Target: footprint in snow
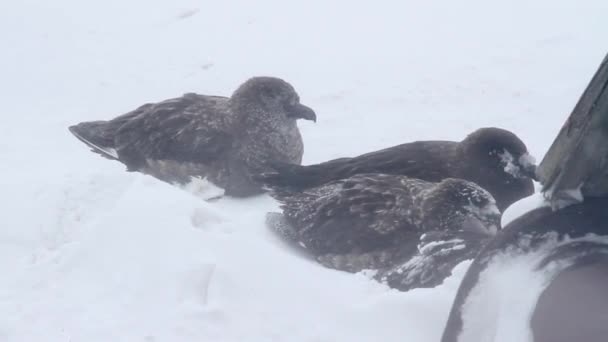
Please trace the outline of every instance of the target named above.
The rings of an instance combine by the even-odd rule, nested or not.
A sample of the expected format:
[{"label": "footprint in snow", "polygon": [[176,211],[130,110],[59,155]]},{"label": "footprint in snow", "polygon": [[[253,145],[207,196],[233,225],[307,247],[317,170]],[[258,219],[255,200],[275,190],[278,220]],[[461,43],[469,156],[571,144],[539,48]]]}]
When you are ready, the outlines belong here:
[{"label": "footprint in snow", "polygon": [[177,19],[181,20],[184,19],[191,17],[197,14],[200,10],[197,8],[193,9],[189,9],[182,11],[179,15],[178,13]]},{"label": "footprint in snow", "polygon": [[221,231],[225,233],[230,233],[233,231],[225,224],[221,224],[228,221],[226,217],[219,211],[213,209],[209,207],[199,207],[194,210],[190,217],[192,226],[195,228],[205,231],[212,231],[217,230]]}]

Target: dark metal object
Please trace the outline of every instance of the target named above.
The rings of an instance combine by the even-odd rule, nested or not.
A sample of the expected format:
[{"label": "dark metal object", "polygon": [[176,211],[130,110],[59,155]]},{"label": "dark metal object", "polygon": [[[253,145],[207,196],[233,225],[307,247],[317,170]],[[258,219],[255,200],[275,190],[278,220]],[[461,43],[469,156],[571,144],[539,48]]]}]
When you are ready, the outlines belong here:
[{"label": "dark metal object", "polygon": [[542,190],[547,198],[551,200],[553,207],[561,207],[565,204],[582,201],[582,197],[596,197],[608,195],[608,56],[606,56],[566,122],[556,138],[537,169],[537,175],[543,186]]}]

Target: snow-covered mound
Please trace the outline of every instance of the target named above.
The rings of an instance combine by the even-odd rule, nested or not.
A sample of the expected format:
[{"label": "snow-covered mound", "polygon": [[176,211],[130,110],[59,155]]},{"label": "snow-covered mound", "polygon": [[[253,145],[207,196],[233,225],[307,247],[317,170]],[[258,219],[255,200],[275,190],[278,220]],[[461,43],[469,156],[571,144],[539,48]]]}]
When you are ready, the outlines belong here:
[{"label": "snow-covered mound", "polygon": [[411,0],[368,3],[347,1],[256,1],[136,0],[128,1],[25,0],[0,2],[0,93],[3,99],[0,126],[2,228],[0,232],[0,341],[422,341],[438,341],[455,292],[468,263],[460,264],[453,276],[437,288],[399,293],[361,275],[328,270],[291,252],[264,228],[264,213],[277,207],[267,195],[244,200],[224,199],[211,203],[146,176],[126,173],[120,164],[99,158],[68,133],[67,126],[85,120],[112,118],[145,102],[166,99],[190,91],[228,96],[248,76],[269,75],[286,78],[318,115],[318,124],[302,123],[306,164],[420,139],[459,139],[480,126],[499,126],[516,132],[539,161],[605,53],[607,3],[603,0],[571,1],[448,2]]}]

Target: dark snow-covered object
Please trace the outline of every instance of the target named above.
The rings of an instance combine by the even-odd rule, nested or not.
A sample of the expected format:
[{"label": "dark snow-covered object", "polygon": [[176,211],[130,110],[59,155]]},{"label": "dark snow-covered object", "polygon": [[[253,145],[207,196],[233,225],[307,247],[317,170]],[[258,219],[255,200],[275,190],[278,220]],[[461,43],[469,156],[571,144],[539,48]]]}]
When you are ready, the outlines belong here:
[{"label": "dark snow-covered object", "polygon": [[403,175],[432,182],[438,182],[447,178],[457,178],[472,181],[487,190],[494,196],[501,211],[517,200],[531,195],[534,190],[533,183],[530,177],[534,177],[535,164],[524,143],[514,133],[498,128],[482,128],[473,132],[460,142],[446,141],[417,141],[396,146],[350,158],[343,158],[306,166],[277,163],[273,166],[276,171],[260,176],[269,187],[290,187],[296,189],[304,189],[322,185],[331,181],[363,173],[379,173]]},{"label": "dark snow-covered object", "polygon": [[566,122],[536,171],[543,186],[543,191],[548,199],[550,199],[554,208],[580,201],[585,197],[608,196],[608,55],[602,63]]},{"label": "dark snow-covered object", "polygon": [[314,111],[300,103],[299,96],[291,85],[281,79],[270,77],[255,77],[242,84],[230,98],[189,93],[177,98],[151,104],[145,104],[133,111],[108,121],[83,122],[69,128],[74,135],[91,147],[93,151],[111,159],[117,160],[126,165],[129,171],[139,171],[156,177],[167,182],[183,184],[190,182],[193,177],[205,179],[224,189],[227,195],[246,196],[261,193],[261,188],[250,176],[267,170],[266,163],[270,161],[300,164],[303,153],[303,143],[296,123],[297,119],[317,120]]},{"label": "dark snow-covered object", "polygon": [[286,241],[304,251],[326,267],[352,272],[367,270],[378,270],[375,278],[393,287],[404,290],[416,287],[430,287],[440,284],[451,272],[451,268],[461,261],[473,256],[468,250],[477,252],[480,246],[477,242],[495,235],[500,226],[500,213],[492,196],[485,190],[471,182],[458,179],[446,179],[439,183],[428,182],[403,176],[380,174],[360,174],[302,191],[294,191],[290,189],[276,189],[270,194],[280,202],[283,213],[270,213],[267,218],[267,224]]},{"label": "dark snow-covered object", "polygon": [[[505,227],[495,238],[491,240],[475,259],[465,275],[457,294],[441,342],[469,342],[486,341],[479,335],[490,336],[500,331],[509,334],[499,322],[515,326],[514,320],[522,320],[521,326],[531,329],[532,340],[521,342],[562,342],[571,341],[604,342],[608,333],[606,321],[608,314],[608,293],[605,286],[608,266],[608,198],[589,198],[584,203],[573,205],[554,212],[550,207],[538,208],[524,215]],[[532,266],[536,275],[546,279],[541,294],[529,302],[530,312],[516,317],[488,317],[487,312],[471,309],[473,305],[490,307],[489,312],[499,311],[500,307],[490,308],[501,302],[500,298],[481,298],[473,293],[483,293],[484,280],[500,277],[500,268],[494,269],[492,265],[498,258],[512,260],[537,254],[543,257]],[[483,329],[495,329],[482,334]],[[486,304],[478,304],[483,299]],[[522,280],[510,279],[516,282]],[[501,341],[509,339],[496,339]]]},{"label": "dark snow-covered object", "polygon": [[[560,342],[572,341],[603,342],[608,335],[608,293],[605,286],[608,280],[608,173],[606,162],[608,154],[608,57],[606,57],[576,107],[559,133],[537,171],[543,186],[543,191],[552,206],[541,206],[512,221],[479,253],[466,273],[453,304],[441,342],[509,341]],[[530,298],[530,289],[524,289],[524,293],[512,289],[517,286],[518,279],[504,279],[513,283],[488,296],[487,283],[501,276],[504,271],[497,267],[498,260],[505,259],[512,263],[516,260],[542,255],[531,265],[533,272],[527,274],[527,279],[541,278],[541,289]],[[520,303],[524,297],[529,303],[528,311],[505,317],[495,314],[508,305],[511,312],[513,303],[506,304],[505,295]],[[518,326],[525,331],[517,338],[513,337],[513,326]]]}]

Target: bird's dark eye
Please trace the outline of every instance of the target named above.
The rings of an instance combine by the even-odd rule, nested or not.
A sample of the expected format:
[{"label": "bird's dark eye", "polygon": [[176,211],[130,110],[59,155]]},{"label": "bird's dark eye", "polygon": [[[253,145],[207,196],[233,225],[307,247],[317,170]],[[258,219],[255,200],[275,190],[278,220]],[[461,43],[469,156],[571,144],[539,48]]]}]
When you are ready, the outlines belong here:
[{"label": "bird's dark eye", "polygon": [[480,197],[475,197],[473,201],[472,201],[474,205],[481,208],[482,207],[486,206],[488,203],[487,199]]},{"label": "bird's dark eye", "polygon": [[274,100],[280,100],[281,96],[279,92],[272,91],[271,93],[270,91],[269,97]]},{"label": "bird's dark eye", "polygon": [[265,87],[261,93],[263,97],[267,99],[268,100],[278,101],[281,97],[281,92],[276,89],[269,87]]},{"label": "bird's dark eye", "polygon": [[497,149],[493,148],[488,152],[488,156],[489,155],[493,157],[502,158],[502,157],[504,154],[505,150],[503,149]]}]

